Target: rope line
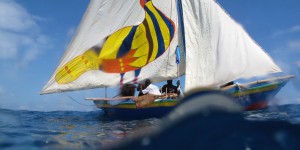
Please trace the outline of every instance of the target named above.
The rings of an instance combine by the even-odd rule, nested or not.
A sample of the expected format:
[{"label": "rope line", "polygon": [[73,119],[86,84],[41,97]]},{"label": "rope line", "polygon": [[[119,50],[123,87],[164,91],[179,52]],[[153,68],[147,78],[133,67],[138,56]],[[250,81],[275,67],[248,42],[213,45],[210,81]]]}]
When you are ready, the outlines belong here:
[{"label": "rope line", "polygon": [[83,104],[79,102],[75,99],[66,93],[64,92],[60,92],[62,93],[70,99],[79,104],[83,106],[85,106],[90,107],[95,105],[89,105]]}]

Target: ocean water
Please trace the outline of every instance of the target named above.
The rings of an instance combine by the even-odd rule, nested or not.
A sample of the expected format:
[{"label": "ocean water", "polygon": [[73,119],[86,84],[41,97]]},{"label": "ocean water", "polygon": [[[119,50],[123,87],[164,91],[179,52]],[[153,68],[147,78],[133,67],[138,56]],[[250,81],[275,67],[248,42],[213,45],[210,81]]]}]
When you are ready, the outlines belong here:
[{"label": "ocean water", "polygon": [[0,109],[0,149],[74,149],[95,149],[100,147],[104,144],[111,143],[117,140],[125,137],[133,133],[140,128],[151,128],[156,126],[160,123],[159,119],[154,118],[142,120],[123,121],[119,120],[111,120],[102,116],[103,112],[101,111],[84,112],[68,111],[42,112],[34,111],[17,111]]},{"label": "ocean water", "polygon": [[[63,111],[48,112],[28,111],[20,111],[0,109],[0,149],[97,149],[106,144],[110,144],[128,137],[137,133],[140,134],[159,127],[161,123],[161,119],[153,118],[142,120],[133,120],[129,121],[115,120],[111,120],[103,116],[102,110],[89,112]],[[244,119],[253,121],[260,120],[268,120],[283,121],[298,125],[300,126],[300,105],[281,105],[283,106],[272,107],[263,110],[249,111],[243,113]]]}]

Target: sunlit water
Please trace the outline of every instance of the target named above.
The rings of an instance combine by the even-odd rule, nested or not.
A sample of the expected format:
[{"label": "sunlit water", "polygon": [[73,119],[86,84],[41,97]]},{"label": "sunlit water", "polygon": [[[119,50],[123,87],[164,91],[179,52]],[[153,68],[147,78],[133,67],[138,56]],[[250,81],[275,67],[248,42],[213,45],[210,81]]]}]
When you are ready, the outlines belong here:
[{"label": "sunlit water", "polygon": [[[144,129],[158,128],[161,122],[160,119],[153,118],[142,120],[123,121],[117,120],[111,120],[103,117],[103,111],[84,112],[66,111],[48,112],[26,111],[16,111],[0,109],[0,149],[95,149],[99,148],[104,144],[109,144],[122,139],[139,132],[139,134],[144,131]],[[291,123],[300,125],[300,105],[284,105],[277,107],[273,107],[264,110],[250,111],[244,113],[245,118],[249,120],[283,120]]]}]

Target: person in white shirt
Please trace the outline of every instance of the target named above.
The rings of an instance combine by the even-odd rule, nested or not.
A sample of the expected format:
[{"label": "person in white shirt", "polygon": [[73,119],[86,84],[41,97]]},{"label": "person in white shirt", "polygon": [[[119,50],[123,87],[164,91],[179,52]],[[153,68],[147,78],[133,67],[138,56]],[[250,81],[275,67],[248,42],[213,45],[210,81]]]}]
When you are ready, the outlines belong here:
[{"label": "person in white shirt", "polygon": [[142,89],[143,94],[148,94],[157,95],[161,95],[161,94],[158,87],[155,85],[151,84],[151,82],[148,78],[145,82],[145,87],[146,87],[143,91]]}]

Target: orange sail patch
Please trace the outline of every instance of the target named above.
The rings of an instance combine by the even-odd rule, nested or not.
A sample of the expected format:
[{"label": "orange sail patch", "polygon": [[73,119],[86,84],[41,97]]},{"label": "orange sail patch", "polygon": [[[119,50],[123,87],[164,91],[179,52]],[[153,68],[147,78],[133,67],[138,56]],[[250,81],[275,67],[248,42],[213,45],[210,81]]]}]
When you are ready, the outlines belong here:
[{"label": "orange sail patch", "polygon": [[121,58],[115,59],[104,59],[102,62],[101,70],[102,70],[109,73],[126,73],[124,72],[132,71],[138,69],[137,67],[134,67],[130,65],[133,62],[138,58],[133,57],[133,56],[136,51],[137,50],[130,50],[130,52],[125,56]]}]

